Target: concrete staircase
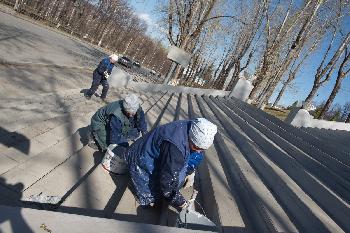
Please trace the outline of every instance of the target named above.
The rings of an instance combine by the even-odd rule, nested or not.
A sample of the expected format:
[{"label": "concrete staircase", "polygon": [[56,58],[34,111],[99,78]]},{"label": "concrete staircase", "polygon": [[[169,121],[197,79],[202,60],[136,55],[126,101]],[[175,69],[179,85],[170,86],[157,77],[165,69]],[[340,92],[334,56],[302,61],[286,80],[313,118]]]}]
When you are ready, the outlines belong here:
[{"label": "concrete staircase", "polygon": [[350,145],[349,147],[348,143],[350,140],[350,131],[340,130],[321,129],[317,128],[302,128],[302,130],[311,135],[312,135],[322,141],[326,144],[330,144],[336,147],[346,153],[350,156]]},{"label": "concrete staircase", "polygon": [[[108,95],[110,100],[118,99],[125,93],[136,92],[140,95],[149,129],[172,121],[197,117],[205,117],[218,125],[219,131],[211,148],[206,152],[205,160],[198,169],[194,188],[199,191],[197,210],[204,213],[217,224],[219,232],[350,232],[350,164],[349,145],[333,146],[322,138],[291,126],[259,110],[236,99],[208,96],[202,96],[180,93],[144,92],[126,89],[116,89]],[[139,207],[129,189],[129,177],[110,174],[101,167],[102,154],[93,150],[87,146],[87,127],[93,113],[105,103],[94,97],[88,102],[76,88],[67,91],[31,96],[22,99],[14,98],[0,101],[0,205],[17,206],[99,218],[109,224],[111,219],[158,225],[173,226],[176,216],[174,210],[165,206],[158,208],[144,209]],[[59,204],[47,205],[26,201],[30,196],[40,194],[60,197]],[[182,191],[187,198],[191,195],[192,189]]]}]

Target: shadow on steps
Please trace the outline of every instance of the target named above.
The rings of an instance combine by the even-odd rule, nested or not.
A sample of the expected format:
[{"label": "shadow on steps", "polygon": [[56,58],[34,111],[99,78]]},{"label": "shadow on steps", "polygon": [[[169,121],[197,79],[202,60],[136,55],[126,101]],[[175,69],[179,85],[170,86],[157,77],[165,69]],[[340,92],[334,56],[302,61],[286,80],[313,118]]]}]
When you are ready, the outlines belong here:
[{"label": "shadow on steps", "polygon": [[25,154],[28,154],[29,152],[30,147],[30,143],[29,139],[25,136],[16,132],[11,132],[1,127],[0,128],[0,144],[2,144],[6,146],[7,147],[13,147]]}]

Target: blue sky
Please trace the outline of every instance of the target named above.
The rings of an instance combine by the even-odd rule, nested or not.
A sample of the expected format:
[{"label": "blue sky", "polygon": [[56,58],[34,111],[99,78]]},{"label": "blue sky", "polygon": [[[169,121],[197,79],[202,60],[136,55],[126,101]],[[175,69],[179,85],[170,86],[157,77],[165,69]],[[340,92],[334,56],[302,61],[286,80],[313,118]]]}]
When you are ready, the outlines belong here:
[{"label": "blue sky", "polygon": [[[312,87],[315,72],[322,56],[323,52],[318,52],[310,57],[297,76],[296,80],[294,82],[294,88],[287,90],[279,103],[286,106],[292,104],[294,101],[299,100],[301,101],[305,99]],[[135,9],[138,16],[144,20],[145,20],[148,26],[148,33],[151,37],[156,38],[160,37],[161,31],[160,33],[156,26],[157,19],[154,10],[159,1],[155,0],[131,0],[130,3]],[[348,77],[343,80],[342,87],[335,99],[334,103],[338,103],[342,105],[346,102],[350,101],[350,77]],[[333,79],[328,82],[321,88],[320,88],[314,101],[314,102],[318,103],[323,101],[327,99],[332,90],[333,86],[335,82],[335,79]],[[274,93],[270,100],[272,102],[276,97],[278,93]],[[345,21],[345,25],[349,25],[348,26],[347,30],[350,30],[350,23]],[[325,44],[321,47],[325,48]]]},{"label": "blue sky", "polygon": [[154,12],[155,7],[158,2],[157,0],[130,0],[130,3],[134,8],[138,17],[144,20],[147,24],[148,27],[147,34],[153,38],[157,39],[161,36],[159,31],[157,27],[157,19]]}]

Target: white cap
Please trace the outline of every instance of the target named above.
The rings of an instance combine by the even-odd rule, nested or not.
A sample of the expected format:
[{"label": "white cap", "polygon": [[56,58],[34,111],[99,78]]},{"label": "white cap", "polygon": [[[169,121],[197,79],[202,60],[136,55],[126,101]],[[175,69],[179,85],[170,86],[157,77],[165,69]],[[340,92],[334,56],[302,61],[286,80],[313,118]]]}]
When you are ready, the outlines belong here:
[{"label": "white cap", "polygon": [[140,106],[140,102],[138,96],[134,94],[130,94],[126,96],[123,101],[123,106],[125,110],[126,111],[130,113],[136,113],[138,109]]},{"label": "white cap", "polygon": [[109,58],[115,62],[118,61],[119,58],[118,55],[114,54],[110,55]]},{"label": "white cap", "polygon": [[189,136],[190,140],[199,148],[203,149],[207,149],[212,145],[214,138],[214,137],[217,132],[217,126],[206,119],[204,118],[198,118],[193,121],[190,129]]}]

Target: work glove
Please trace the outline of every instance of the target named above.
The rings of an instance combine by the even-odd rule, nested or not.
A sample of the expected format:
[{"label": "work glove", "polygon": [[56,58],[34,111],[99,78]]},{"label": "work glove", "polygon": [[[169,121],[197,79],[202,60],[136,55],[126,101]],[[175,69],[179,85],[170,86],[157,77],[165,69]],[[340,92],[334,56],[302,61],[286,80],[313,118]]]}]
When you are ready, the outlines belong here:
[{"label": "work glove", "polygon": [[187,201],[185,201],[181,206],[180,204],[179,209],[180,211],[185,209],[189,206],[189,202]]},{"label": "work glove", "polygon": [[109,75],[107,71],[103,71],[105,72],[103,73],[105,78],[108,79],[109,77]]},{"label": "work glove", "polygon": [[194,182],[195,172],[192,172],[192,173],[187,176],[186,176],[183,187],[185,189],[193,186]]},{"label": "work glove", "polygon": [[196,197],[198,193],[198,191],[194,190],[193,189],[193,194],[191,199],[189,200],[185,200],[185,202],[176,209],[180,212],[181,211],[189,211],[194,210],[194,204]]},{"label": "work glove", "polygon": [[112,156],[114,156],[114,154],[113,149],[117,147],[117,144],[110,144],[107,148],[106,154],[107,153]]}]

